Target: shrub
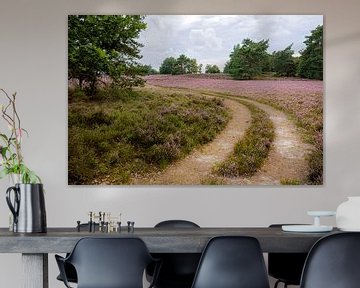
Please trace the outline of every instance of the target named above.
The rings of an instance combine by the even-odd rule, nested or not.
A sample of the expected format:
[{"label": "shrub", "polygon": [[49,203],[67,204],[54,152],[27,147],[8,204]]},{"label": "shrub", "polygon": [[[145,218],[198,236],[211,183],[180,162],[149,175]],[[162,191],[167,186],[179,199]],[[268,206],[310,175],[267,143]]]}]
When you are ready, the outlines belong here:
[{"label": "shrub", "polygon": [[251,176],[260,168],[267,157],[271,147],[271,144],[275,136],[274,127],[269,117],[266,113],[249,102],[237,100],[248,107],[252,114],[252,121],[250,126],[246,131],[244,136],[236,145],[233,153],[228,159],[214,167],[214,172],[220,176],[229,177],[234,177],[242,175]]},{"label": "shrub", "polygon": [[141,89],[134,91],[126,91],[113,88],[101,91],[90,101],[76,101],[69,103],[69,184],[94,184],[99,183],[120,184],[129,183],[133,177],[142,177],[147,174],[164,168],[171,163],[185,156],[195,148],[212,140],[225,126],[229,117],[222,100],[199,97],[191,94],[179,93],[166,94],[152,93],[145,89]]}]

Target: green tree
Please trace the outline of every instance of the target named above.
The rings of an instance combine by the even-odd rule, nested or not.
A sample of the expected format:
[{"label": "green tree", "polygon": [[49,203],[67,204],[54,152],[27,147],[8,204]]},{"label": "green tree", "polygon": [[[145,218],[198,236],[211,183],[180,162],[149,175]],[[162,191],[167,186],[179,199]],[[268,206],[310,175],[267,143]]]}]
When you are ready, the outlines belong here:
[{"label": "green tree", "polygon": [[176,63],[176,59],[173,57],[169,57],[165,59],[164,60],[161,65],[159,69],[160,74],[174,74],[174,71]]},{"label": "green tree", "polygon": [[225,67],[225,73],[229,73],[233,78],[238,79],[252,79],[256,76],[260,75],[263,71],[268,59],[267,49],[269,45],[267,40],[262,40],[258,42],[255,42],[249,39],[244,39],[241,45],[238,44],[234,46],[233,52],[230,55],[230,59]]},{"label": "green tree", "polygon": [[185,55],[183,54],[176,59],[175,70],[173,74],[194,74],[198,73],[199,68],[197,62],[195,58],[191,59]]},{"label": "green tree", "polygon": [[266,58],[265,57],[262,69],[263,71],[261,72],[274,72],[274,59],[273,54],[271,54],[267,53]]},{"label": "green tree", "polygon": [[159,72],[150,65],[140,65],[140,66],[142,73],[142,74],[146,75],[150,75],[159,74]]},{"label": "green tree", "polygon": [[194,58],[192,58],[189,63],[188,69],[187,71],[188,75],[189,73],[191,74],[195,74],[199,73],[199,68],[201,71],[201,64],[198,65],[197,62],[198,61]]},{"label": "green tree", "polygon": [[205,68],[205,73],[212,73],[212,74],[216,73],[220,73],[220,70],[218,66],[216,65],[207,64]]},{"label": "green tree", "polygon": [[185,55],[183,54],[176,59],[173,57],[169,57],[165,59],[164,60],[160,67],[160,73],[163,74],[171,74],[175,75],[184,74],[193,74],[198,73],[201,69],[201,64],[199,65],[197,64],[197,60],[193,58],[194,59],[191,59]]},{"label": "green tree", "polygon": [[318,79],[323,80],[323,27],[322,25],[311,31],[311,36],[306,36],[306,40],[304,42],[306,45],[306,47],[301,53],[298,69],[298,74],[300,77],[312,79]]},{"label": "green tree", "polygon": [[229,72],[230,68],[230,65],[231,61],[230,60],[226,62],[223,70],[223,73],[230,74]]},{"label": "green tree", "polygon": [[280,51],[273,52],[273,68],[275,73],[276,71],[276,75],[281,76],[295,76],[296,72],[296,68],[295,63],[293,56],[294,52],[292,49],[292,44]]},{"label": "green tree", "polygon": [[189,65],[190,58],[189,58],[183,54],[176,59],[176,61],[174,71],[173,75],[174,74],[186,74],[187,70],[187,66]]},{"label": "green tree", "polygon": [[88,87],[92,95],[95,92],[98,82],[103,80],[105,75],[111,82],[122,87],[129,87],[138,85],[144,82],[139,76],[141,73],[141,68],[136,61],[141,58],[140,51],[141,44],[137,42],[140,32],[146,28],[146,23],[144,23],[144,16],[136,15],[70,15],[68,18],[68,77],[79,81],[80,88]]}]

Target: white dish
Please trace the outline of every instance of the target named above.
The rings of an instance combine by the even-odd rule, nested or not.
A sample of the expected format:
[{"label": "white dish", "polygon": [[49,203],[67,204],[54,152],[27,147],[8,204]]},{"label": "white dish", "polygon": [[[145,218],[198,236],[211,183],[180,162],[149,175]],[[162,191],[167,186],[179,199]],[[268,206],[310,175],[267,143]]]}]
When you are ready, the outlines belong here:
[{"label": "white dish", "polygon": [[360,232],[360,228],[339,228],[340,231],[349,232]]},{"label": "white dish", "polygon": [[336,214],[336,212],[334,211],[309,211],[306,213],[310,216],[316,216],[320,217],[325,216],[335,216]]},{"label": "white dish", "polygon": [[329,232],[333,230],[333,227],[331,226],[319,225],[321,226],[309,225],[282,225],[282,230],[288,232]]}]

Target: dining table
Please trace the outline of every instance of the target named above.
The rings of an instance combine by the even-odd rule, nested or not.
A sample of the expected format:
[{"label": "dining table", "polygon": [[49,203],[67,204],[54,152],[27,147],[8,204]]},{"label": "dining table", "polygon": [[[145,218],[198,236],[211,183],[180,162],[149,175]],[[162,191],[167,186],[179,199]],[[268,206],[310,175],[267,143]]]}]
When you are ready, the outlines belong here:
[{"label": "dining table", "polygon": [[8,228],[0,228],[0,253],[22,253],[22,258],[23,288],[48,288],[48,253],[66,253],[70,252],[78,240],[84,237],[137,237],[143,240],[151,253],[201,253],[207,243],[212,237],[228,235],[251,236],[257,238],[264,253],[274,252],[281,253],[301,253],[308,252],[316,241],[325,236],[340,232],[336,229],[327,233],[286,232],[282,231],[281,227],[222,227],[194,228],[139,228],[129,229],[125,226],[119,231],[110,232],[94,231],[90,231],[87,229],[82,229],[62,227],[48,228],[46,233],[28,233],[24,234],[11,232]]}]

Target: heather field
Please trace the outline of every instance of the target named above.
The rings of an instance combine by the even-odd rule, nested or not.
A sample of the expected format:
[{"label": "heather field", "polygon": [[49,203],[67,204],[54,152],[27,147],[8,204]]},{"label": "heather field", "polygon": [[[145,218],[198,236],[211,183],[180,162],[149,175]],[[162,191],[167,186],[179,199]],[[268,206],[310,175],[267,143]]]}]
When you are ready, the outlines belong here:
[{"label": "heather field", "polygon": [[69,131],[68,135],[69,147],[69,184],[73,185],[86,184],[130,184],[132,178],[139,178],[147,174],[163,170],[170,164],[184,157],[200,146],[212,141],[216,136],[227,124],[229,117],[227,110],[223,105],[223,99],[204,97],[187,93],[167,93],[155,92],[144,89],[133,91],[114,88],[99,90],[97,95],[89,101],[86,95],[78,89],[69,88],[69,110],[68,119]]},{"label": "heather field", "polygon": [[146,77],[147,85],[193,89],[212,92],[219,92],[225,96],[231,95],[243,97],[264,103],[285,111],[294,120],[306,142],[313,144],[313,149],[307,157],[309,165],[309,169],[306,182],[309,184],[323,184],[323,81],[315,80],[307,80],[287,78],[270,80],[259,80],[239,81],[221,78],[194,77],[190,75],[152,75]]},{"label": "heather field", "polygon": [[128,185],[202,185],[323,185],[323,15],[68,15],[68,183],[72,185]]},{"label": "heather field", "polygon": [[258,100],[280,107],[287,111],[291,112],[299,120],[306,126],[315,128],[313,129],[318,131],[322,124],[323,90],[323,81],[315,80],[284,79],[268,80],[257,80],[239,81],[227,79],[223,79],[194,77],[190,75],[151,75],[146,77],[147,84],[165,87],[174,87],[194,89],[199,89],[223,92],[227,92],[237,96],[247,97],[251,99]]}]

